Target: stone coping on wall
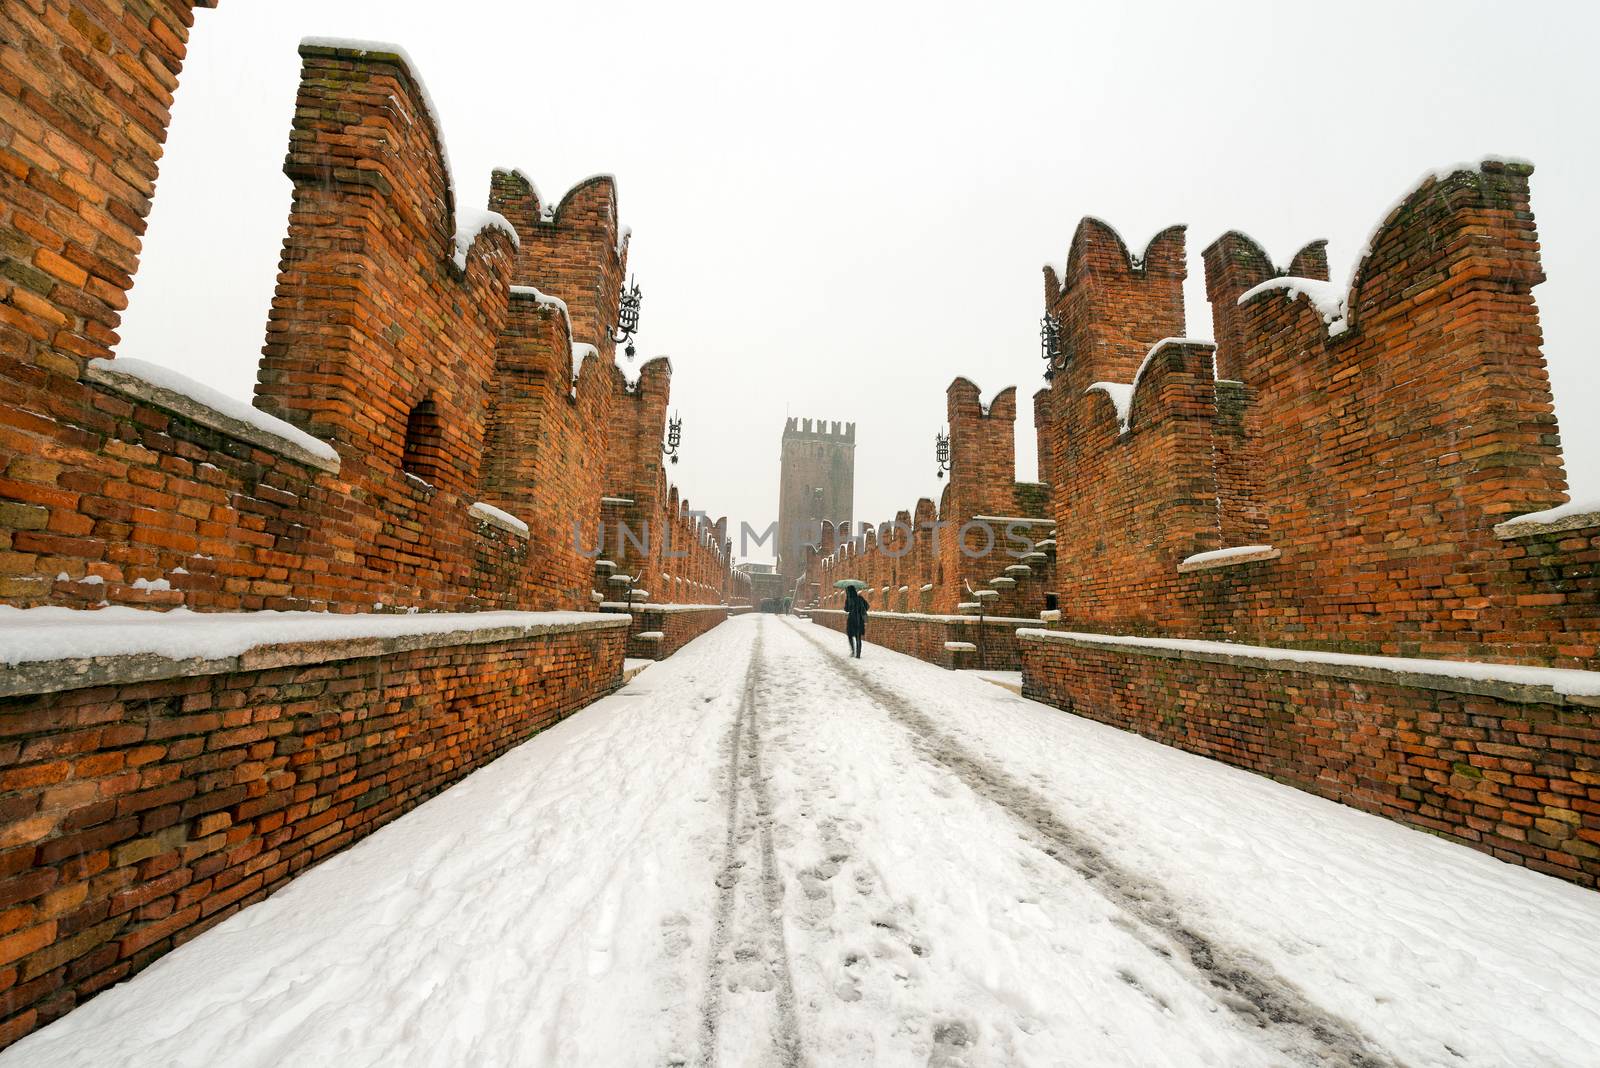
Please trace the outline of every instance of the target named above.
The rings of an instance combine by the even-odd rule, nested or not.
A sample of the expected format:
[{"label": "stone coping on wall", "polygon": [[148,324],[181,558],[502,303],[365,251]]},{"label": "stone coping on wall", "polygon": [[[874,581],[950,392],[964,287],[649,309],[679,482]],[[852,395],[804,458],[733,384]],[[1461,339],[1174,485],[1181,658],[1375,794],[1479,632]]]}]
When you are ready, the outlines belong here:
[{"label": "stone coping on wall", "polygon": [[1019,641],[1049,642],[1076,648],[1109,650],[1150,657],[1225,664],[1268,670],[1289,670],[1338,678],[1488,696],[1516,703],[1566,704],[1600,709],[1600,672],[1471,661],[1454,661],[1338,653],[1315,650],[1258,646],[1189,639],[1170,639],[1048,630],[1032,628],[1017,631]]},{"label": "stone coping on wall", "polygon": [[[981,618],[977,615],[953,614],[905,613],[878,611],[869,611],[868,620],[869,624],[873,619],[897,619],[926,622],[938,622],[958,624],[996,623],[1005,624],[1010,623],[1022,626],[1035,627],[1040,621],[1037,617],[1026,618],[986,615]],[[843,614],[844,610],[838,609],[812,608],[807,611],[813,615],[825,613],[836,614]]]},{"label": "stone coping on wall", "polygon": [[615,614],[567,612],[418,613],[412,614],[281,612],[196,613],[185,609],[157,612],[126,608],[91,610],[39,608],[0,610],[0,698],[192,676],[211,675],[380,656],[421,649],[502,642],[540,636],[628,626],[628,620]]},{"label": "stone coping on wall", "polygon": [[701,611],[730,611],[729,606],[722,604],[635,603],[606,601],[599,604],[599,608],[608,613],[615,614],[629,611],[667,613],[675,613]]},{"label": "stone coping on wall", "polygon": [[1021,525],[1031,525],[1054,526],[1058,523],[1055,519],[1034,517],[1015,517],[978,515],[973,517],[972,521],[977,522],[1002,523]]},{"label": "stone coping on wall", "polygon": [[1281,549],[1268,545],[1247,545],[1203,552],[1187,557],[1178,564],[1177,570],[1181,573],[1225,568],[1255,562],[1277,559],[1281,557]]},{"label": "stone coping on wall", "polygon": [[469,507],[468,512],[473,518],[494,526],[521,539],[526,540],[530,538],[530,530],[526,523],[496,507],[483,502],[477,502]]},{"label": "stone coping on wall", "polygon": [[1497,537],[1503,540],[1589,529],[1600,529],[1600,502],[1585,501],[1516,517],[1496,525],[1493,530]]},{"label": "stone coping on wall", "polygon": [[157,407],[200,425],[311,467],[335,474],[342,468],[337,454],[321,455],[293,441],[240,418],[232,416],[185,393],[116,368],[113,361],[101,360],[89,362],[83,374],[86,380],[130,399]]}]

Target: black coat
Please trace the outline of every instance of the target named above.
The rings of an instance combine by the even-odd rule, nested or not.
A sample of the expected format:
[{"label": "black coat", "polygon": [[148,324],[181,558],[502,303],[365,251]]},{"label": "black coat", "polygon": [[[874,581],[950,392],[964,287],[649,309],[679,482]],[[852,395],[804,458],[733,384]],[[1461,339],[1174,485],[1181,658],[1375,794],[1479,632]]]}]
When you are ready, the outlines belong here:
[{"label": "black coat", "polygon": [[853,597],[847,598],[846,610],[847,618],[846,632],[848,637],[860,637],[864,635],[867,615],[870,606],[866,598],[857,593]]}]

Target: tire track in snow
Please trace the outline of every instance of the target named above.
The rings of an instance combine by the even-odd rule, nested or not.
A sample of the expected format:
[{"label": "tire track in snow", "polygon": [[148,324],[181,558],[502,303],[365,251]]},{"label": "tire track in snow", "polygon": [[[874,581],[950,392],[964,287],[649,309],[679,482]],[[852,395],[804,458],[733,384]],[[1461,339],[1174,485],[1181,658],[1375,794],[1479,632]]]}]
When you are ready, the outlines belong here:
[{"label": "tire track in snow", "polygon": [[1354,1068],[1398,1068],[1399,1063],[1351,1023],[1321,1008],[1267,963],[1230,948],[1197,931],[1186,919],[1164,885],[1118,866],[1090,836],[1070,825],[1053,811],[1048,800],[1001,769],[971,753],[906,698],[829,649],[799,626],[785,621],[787,627],[815,648],[835,669],[851,677],[890,718],[908,730],[918,755],[947,769],[975,793],[999,806],[1038,837],[1046,854],[1081,877],[1133,921],[1135,934],[1158,955],[1171,958],[1170,945],[1180,950],[1194,970],[1193,979],[1203,981],[1202,990],[1246,1024],[1274,1034],[1281,1051],[1308,1065],[1345,1065]]},{"label": "tire track in snow", "polygon": [[[784,886],[778,870],[772,832],[772,806],[763,771],[759,707],[755,696],[760,685],[764,621],[759,618],[742,697],[726,744],[729,754],[725,784],[727,811],[724,862],[717,878],[719,893],[713,925],[704,1003],[701,1015],[701,1064],[709,1068],[718,1064],[725,1032],[724,1018],[731,1010],[724,993],[742,990],[773,994],[770,1050],[777,1063],[789,1068],[802,1064],[802,1050],[793,983],[783,929]],[[752,888],[746,878],[752,860],[757,861],[759,886]],[[758,916],[752,916],[749,900],[741,902],[741,891],[759,898]],[[757,950],[763,941],[769,951],[763,961]]]}]

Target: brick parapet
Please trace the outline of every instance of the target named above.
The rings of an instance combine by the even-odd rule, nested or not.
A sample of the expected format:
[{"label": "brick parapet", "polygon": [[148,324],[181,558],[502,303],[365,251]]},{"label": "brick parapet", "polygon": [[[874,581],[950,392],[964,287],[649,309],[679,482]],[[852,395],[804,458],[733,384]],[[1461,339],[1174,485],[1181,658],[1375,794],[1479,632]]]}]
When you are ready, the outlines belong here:
[{"label": "brick parapet", "polygon": [[592,176],[570,189],[554,207],[543,203],[536,187],[526,175],[516,170],[494,170],[488,207],[510,219],[521,239],[514,273],[517,284],[533,286],[563,301],[571,318],[573,339],[596,347],[603,363],[613,363],[615,354],[614,330],[625,278],[629,235],[620,223],[616,183],[611,175]]},{"label": "brick parapet", "polygon": [[[671,375],[665,360],[648,362],[632,387],[612,360],[589,355],[574,382],[574,340],[566,307],[527,288],[510,288],[522,254],[491,217],[480,234],[463,230],[465,271],[455,262],[457,204],[421,83],[399,51],[307,43],[287,170],[297,185],[258,389],[258,405],[335,447],[331,460],[190,397],[109,367],[87,379],[49,379],[48,404],[31,408],[30,392],[8,388],[0,413],[0,596],[12,604],[364,611],[580,608],[589,605],[593,562],[573,547],[572,526],[592,543],[603,494],[620,487],[641,500],[660,531],[668,524],[660,450]],[[721,559],[695,533],[693,581],[722,588]],[[603,214],[593,184],[569,199],[570,217]],[[482,501],[529,525],[526,538],[481,511]]]},{"label": "brick parapet", "polygon": [[0,996],[0,1042],[9,1042],[58,1017],[98,991],[141,970],[166,952],[280,888],[303,870],[358,840],[620,683],[625,629],[606,620],[518,635],[480,631],[468,644],[450,636],[416,640],[416,648],[363,640],[343,649],[261,650],[232,669],[109,684],[109,675],[68,691],[0,698],[0,794],[10,829],[0,856],[0,893],[23,920],[25,937],[8,939],[7,988]]},{"label": "brick parapet", "polygon": [[138,263],[173,98],[197,7],[214,7],[216,0],[133,0],[113,6],[7,0],[0,7],[0,93],[9,105],[0,117],[0,170],[6,186],[0,201],[0,389],[6,409],[70,419],[77,395],[60,389],[60,379],[75,380],[89,358],[110,356]]},{"label": "brick parapet", "polygon": [[631,621],[627,631],[627,656],[633,658],[659,660],[669,657],[691,641],[726,621],[732,610],[725,604],[642,604],[633,606],[631,612],[626,604],[608,603],[601,606],[603,611],[616,614],[628,613]]},{"label": "brick parapet", "polygon": [[1499,858],[1593,888],[1600,878],[1600,716],[1595,687],[1575,697],[1541,681],[1478,672],[1476,677],[1441,662],[1341,662],[1248,647],[1174,648],[1182,643],[1144,645],[1089,635],[1024,631],[1019,635],[1025,695],[1150,738],[1246,768],[1331,799],[1454,839]]},{"label": "brick parapet", "polygon": [[[1119,427],[1110,396],[1077,392],[1064,369],[1039,399],[1058,522],[1057,580],[1068,625],[1138,634],[1210,637],[1362,652],[1592,667],[1600,641],[1594,537],[1583,528],[1524,545],[1495,536],[1497,522],[1562,502],[1565,484],[1531,288],[1542,278],[1524,165],[1491,162],[1430,177],[1399,204],[1374,234],[1346,302],[1327,284],[1324,245],[1314,241],[1281,271],[1248,238],[1230,233],[1207,249],[1208,289],[1215,302],[1221,380],[1211,383],[1198,346],[1170,343],[1147,364]],[[1159,342],[1176,300],[1150,305],[1147,278],[1115,298],[1124,304],[1093,311],[1114,321],[1087,335]],[[1180,576],[1178,563],[1209,548],[1272,545],[1279,558]],[[1251,288],[1276,279],[1283,283],[1238,302]],[[1181,374],[1157,364],[1189,360]],[[1120,261],[1102,248],[1106,271]]]}]

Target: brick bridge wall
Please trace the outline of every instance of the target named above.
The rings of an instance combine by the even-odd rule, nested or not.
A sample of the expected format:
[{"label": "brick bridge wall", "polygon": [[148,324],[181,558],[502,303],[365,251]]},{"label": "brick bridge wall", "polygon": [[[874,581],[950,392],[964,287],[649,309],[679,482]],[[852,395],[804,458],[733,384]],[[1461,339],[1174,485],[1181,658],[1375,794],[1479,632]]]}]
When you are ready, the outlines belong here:
[{"label": "brick bridge wall", "polygon": [[1256,772],[1322,796],[1442,835],[1504,860],[1594,888],[1600,880],[1600,717],[1593,697],[1584,703],[1537,686],[1495,685],[1409,672],[1404,668],[1364,669],[1332,664],[1290,665],[1249,656],[1253,647],[1212,645],[1213,651],[1135,650],[1098,643],[1093,636],[1023,632],[1024,696]]},{"label": "brick bridge wall", "polygon": [[[325,464],[269,434],[247,435],[140,379],[135,364],[85,359],[7,334],[7,353],[50,365],[8,382],[0,417],[0,590],[10,604],[366,611],[373,609],[577,608],[592,604],[593,560],[576,549],[573,525],[592,543],[604,495],[620,487],[645,500],[664,529],[668,495],[658,447],[671,375],[664,360],[631,385],[611,357],[610,326],[589,312],[574,319],[568,301],[593,309],[595,288],[615,292],[625,256],[610,178],[593,179],[571,192],[547,222],[535,201],[532,222],[459,207],[420,82],[399,54],[307,45],[286,169],[295,190],[256,394],[256,407],[332,446],[338,457]],[[726,554],[683,529],[691,551],[682,578],[724,591]],[[8,282],[9,303],[39,324],[55,315]],[[480,500],[528,523],[526,534],[486,520],[471,507]],[[509,208],[508,177],[496,174],[490,196]],[[18,219],[33,199],[17,189],[6,207]]]},{"label": "brick bridge wall", "polygon": [[[664,360],[630,384],[608,340],[627,251],[609,178],[582,183],[552,213],[518,214],[513,176],[494,175],[490,197],[510,218],[460,206],[420,81],[399,53],[306,45],[286,168],[295,190],[252,412],[158,369],[112,358],[195,5],[191,0],[134,0],[115,6],[4,0],[0,44],[0,542],[0,600],[15,606],[310,610],[340,612],[593,608],[594,560],[571,546],[574,521],[593,539],[606,493],[637,490],[663,522],[676,501],[660,466],[661,421],[641,425],[639,408],[665,411],[670,373]],[[7,691],[0,704],[0,1046],[13,1040],[241,907],[618,683],[626,635],[622,622],[596,615],[493,641],[465,635],[417,644],[298,648],[262,669],[176,667],[159,678]],[[675,575],[704,599],[726,588],[725,527],[672,515],[693,550]]]},{"label": "brick bridge wall", "polygon": [[[1542,279],[1525,165],[1489,162],[1427,178],[1376,229],[1349,291],[1328,284],[1321,242],[1306,246],[1282,272],[1244,235],[1227,233],[1204,253],[1217,345],[1173,337],[1182,323],[1183,231],[1167,230],[1136,260],[1109,227],[1089,219],[1078,230],[1064,280],[1047,271],[1047,307],[1063,320],[1063,360],[1035,403],[1057,522],[1056,579],[1066,635],[1023,634],[1025,690],[1031,696],[1460,840],[1497,856],[1593,887],[1600,853],[1600,725],[1593,705],[1558,695],[1438,683],[1453,659],[1592,670],[1600,666],[1600,514],[1575,515],[1550,523],[1504,521],[1563,503],[1566,486],[1531,288]],[[1413,658],[1423,682],[1401,669],[1339,675],[1326,656],[1307,667],[1196,651],[1129,649],[1126,636],[1224,640],[1262,646]],[[1249,545],[1264,548],[1234,561],[1184,561],[1194,554]]]},{"label": "brick bridge wall", "polygon": [[[1271,288],[1240,305],[1237,298],[1278,273],[1247,238],[1228,233],[1205,253],[1220,347],[1163,338],[1181,312],[1182,271],[1157,268],[1182,252],[1182,233],[1168,231],[1137,267],[1102,223],[1081,227],[1068,279],[1086,275],[1079,258],[1142,294],[1130,312],[1112,301],[1082,328],[1093,339],[1107,316],[1131,339],[1111,354],[1078,340],[1039,405],[1048,407],[1059,548],[1057,580],[1066,622],[1082,629],[1231,639],[1359,652],[1594,667],[1600,640],[1596,528],[1503,538],[1494,529],[1504,519],[1563,503],[1565,480],[1531,288],[1542,278],[1524,165],[1490,163],[1424,181],[1377,229],[1353,285],[1349,316],[1330,325],[1313,301]],[[1224,568],[1180,573],[1178,564],[1193,553],[1248,544],[1271,545],[1277,557]],[[1133,386],[1124,424],[1106,391],[1088,387],[1096,381]],[[1297,258],[1295,269],[1327,273],[1314,245]],[[1212,360],[1234,380],[1213,381]],[[1078,300],[1071,285],[1055,306]]]},{"label": "brick bridge wall", "polygon": [[8,927],[0,941],[0,1042],[12,1041],[274,891],[310,865],[360,839],[619,683],[625,629],[603,616],[581,626],[519,636],[497,631],[447,634],[410,642],[354,642],[253,651],[260,668],[0,697],[0,812],[7,828],[0,858],[0,895]]},{"label": "brick bridge wall", "polygon": [[[727,606],[712,604],[655,604],[645,603],[633,606],[627,637],[627,657],[658,660],[667,658],[696,638],[729,619],[731,611]],[[621,614],[628,611],[623,603],[608,603],[604,611]]]}]

